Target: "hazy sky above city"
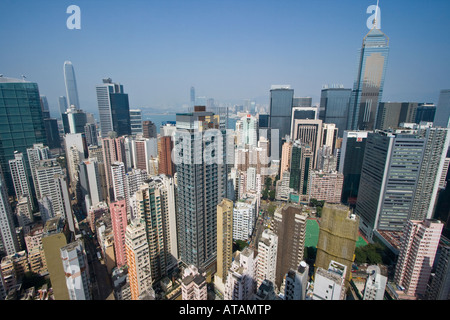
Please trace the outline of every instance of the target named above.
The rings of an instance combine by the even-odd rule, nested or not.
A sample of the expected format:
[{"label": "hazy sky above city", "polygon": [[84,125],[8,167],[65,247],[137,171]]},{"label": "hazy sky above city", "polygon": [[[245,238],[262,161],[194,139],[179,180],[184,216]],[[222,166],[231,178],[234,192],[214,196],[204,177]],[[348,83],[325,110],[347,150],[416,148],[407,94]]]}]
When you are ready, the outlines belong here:
[{"label": "hazy sky above city", "polygon": [[[276,84],[290,84],[295,91],[295,96],[312,96],[314,104],[319,102],[321,88],[325,84],[341,84],[352,89],[357,69],[358,51],[367,32],[366,22],[370,15],[366,12],[367,6],[376,4],[376,0],[269,0],[159,0],[155,1],[79,0],[38,0],[32,1],[0,0],[0,75],[17,78],[26,75],[28,81],[38,82],[41,95],[46,95],[52,111],[57,111],[58,96],[65,95],[63,65],[65,60],[71,60],[75,69],[81,108],[92,113],[97,111],[95,86],[107,77],[124,85],[125,92],[129,94],[130,107],[150,107],[163,109],[189,102],[190,87],[195,86],[197,96],[205,96],[222,102],[252,99],[268,104],[270,86]],[[390,37],[390,54],[384,89],[383,101],[401,101],[438,102],[439,91],[450,87],[449,36],[450,0],[421,1],[381,0],[381,29]],[[81,30],[69,30],[66,25],[68,6],[74,4],[81,8]]]}]

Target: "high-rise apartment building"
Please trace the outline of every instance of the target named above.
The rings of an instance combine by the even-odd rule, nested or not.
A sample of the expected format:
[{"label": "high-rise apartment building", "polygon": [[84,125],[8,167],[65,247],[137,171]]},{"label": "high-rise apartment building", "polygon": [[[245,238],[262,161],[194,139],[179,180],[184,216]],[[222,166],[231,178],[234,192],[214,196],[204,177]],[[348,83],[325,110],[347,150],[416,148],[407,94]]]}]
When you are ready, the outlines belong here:
[{"label": "high-rise apartment building", "polygon": [[146,138],[157,138],[157,130],[156,126],[153,122],[149,120],[146,120],[142,122],[142,129],[143,137]]},{"label": "high-rise apartment building", "polygon": [[274,214],[273,229],[278,238],[277,257],[276,270],[275,285],[279,288],[281,287],[283,280],[289,269],[294,269],[295,271],[304,257],[305,238],[307,214],[302,212],[301,207],[293,204],[288,204],[277,209]]},{"label": "high-rise apartment building", "polygon": [[215,285],[223,294],[228,271],[231,266],[233,249],[233,201],[225,198],[217,205],[217,271],[215,275]]},{"label": "high-rise apartment building", "polygon": [[106,179],[107,193],[108,198],[111,202],[114,198],[114,187],[112,179],[112,175],[111,166],[114,162],[118,162],[127,163],[125,151],[125,138],[121,137],[112,137],[108,138],[102,138],[102,144],[103,160]]},{"label": "high-rise apartment building", "polygon": [[375,25],[364,38],[360,54],[357,71],[350,102],[347,126],[347,130],[373,130],[374,128],[377,115],[378,104],[382,99],[383,90],[389,52],[389,38],[380,30]]},{"label": "high-rise apartment building", "polygon": [[13,214],[9,200],[5,183],[2,176],[0,171],[0,240],[0,256],[10,255],[16,253],[19,249],[19,244],[16,235],[14,223],[13,218]]},{"label": "high-rise apartment building", "polygon": [[348,272],[345,277],[347,287],[351,277],[351,270],[354,257],[354,253],[359,234],[359,217],[353,214],[348,206],[337,204],[330,204],[326,203],[323,208],[321,220],[315,265],[327,270],[332,260],[346,266]]},{"label": "high-rise apartment building", "polygon": [[256,273],[258,262],[258,257],[254,249],[247,247],[242,252],[238,252],[229,270],[225,286],[224,300],[251,300],[256,290]]},{"label": "high-rise apartment building", "polygon": [[89,267],[86,253],[83,242],[81,239],[61,247],[60,250],[61,258],[65,274],[67,290],[68,290],[70,300],[91,300],[92,296],[90,290],[90,284]]},{"label": "high-rise apartment building", "polygon": [[315,199],[319,201],[324,201],[330,203],[340,203],[341,199],[343,180],[344,179],[342,174],[337,172],[326,172],[314,170],[310,173],[310,178],[309,199]]},{"label": "high-rise apartment building", "polygon": [[306,293],[308,285],[309,275],[309,266],[305,261],[301,261],[297,269],[289,270],[285,277],[285,281],[284,300],[306,300]]},{"label": "high-rise apartment building", "polygon": [[128,272],[132,300],[141,300],[148,292],[152,290],[152,277],[150,265],[151,261],[150,262],[149,246],[147,240],[145,222],[137,219],[131,222],[126,228],[125,242]]},{"label": "high-rise apartment building", "polygon": [[127,223],[127,209],[128,205],[124,198],[117,198],[114,202],[110,203],[110,212],[113,231],[114,237],[114,247],[116,263],[118,268],[120,268],[127,264],[127,258],[126,251],[125,238]]},{"label": "high-rise apartment building", "polygon": [[184,269],[183,274],[181,286],[182,294],[182,300],[207,300],[207,294],[206,273],[192,265],[191,265]]},{"label": "high-rise apartment building", "polygon": [[158,158],[159,162],[158,171],[159,174],[164,174],[170,176],[174,176],[175,172],[175,166],[172,160],[172,156],[173,142],[171,136],[161,136],[158,141]]},{"label": "high-rise apartment building", "polygon": [[49,159],[51,156],[50,152],[48,147],[43,145],[44,144],[34,144],[32,147],[27,149],[27,154],[34,188],[33,197],[39,195],[40,193],[36,178],[36,172],[35,170],[37,166],[39,166],[40,161],[43,160]]},{"label": "high-rise apartment building", "polygon": [[73,105],[76,109],[80,109],[79,99],[78,94],[76,79],[74,70],[73,65],[71,61],[65,61],[64,64],[64,76],[66,91],[66,95],[69,108]]},{"label": "high-rise apartment building", "polygon": [[262,234],[257,246],[258,254],[258,263],[256,275],[257,287],[258,289],[264,281],[267,280],[274,284],[275,284],[276,272],[277,259],[278,241],[278,236],[274,232],[269,229],[265,229]]},{"label": "high-rise apartment building", "polygon": [[[9,160],[14,159],[14,152],[16,151],[25,155],[28,149],[37,143],[42,143],[47,146],[47,141],[41,108],[39,91],[37,83],[5,77],[0,77],[0,141],[2,142],[0,146],[0,163],[9,195],[14,195],[14,188],[8,164]],[[28,165],[28,159],[25,158],[25,164],[27,167],[27,176],[31,176],[31,171]]]},{"label": "high-rise apartment building", "polygon": [[96,86],[97,98],[101,133],[101,137],[105,138],[109,136],[110,132],[115,132],[118,137],[125,135],[131,135],[130,114],[129,107],[128,94],[124,93],[123,85],[112,82],[111,78],[103,79],[103,84]]},{"label": "high-rise apartment building", "polygon": [[437,220],[428,219],[423,221],[413,220],[408,220],[404,227],[400,245],[400,250],[395,270],[394,281],[404,288],[404,293],[409,296],[418,297],[422,297],[425,295],[430,276],[443,227],[443,224]]},{"label": "high-rise apartment building", "polygon": [[217,241],[216,236],[217,218],[216,206],[222,199],[226,190],[223,184],[225,180],[226,172],[220,163],[223,159],[222,147],[214,136],[209,134],[208,129],[219,127],[219,118],[210,112],[206,112],[204,107],[196,107],[193,113],[177,113],[176,118],[177,130],[174,137],[174,157],[177,161],[176,165],[178,186],[177,193],[177,214],[179,251],[180,259],[188,265],[192,264],[199,268],[206,269],[215,262]]},{"label": "high-rise apartment building", "polygon": [[364,289],[364,293],[363,300],[384,300],[384,295],[386,287],[387,281],[387,277],[381,274],[381,270],[379,266],[373,265],[367,268],[368,277],[367,277]]},{"label": "high-rise apartment building", "polygon": [[[26,170],[25,162],[23,154],[15,151],[14,155],[14,159],[9,160],[9,166],[17,200],[25,196],[30,198],[31,201],[32,194]],[[30,200],[30,204],[34,204],[31,202]]]},{"label": "high-rise apartment building", "polygon": [[325,268],[318,266],[316,269],[314,277],[314,286],[313,291],[312,300],[344,300],[347,286],[345,284],[346,274],[349,272],[347,266],[339,263],[335,261],[331,261],[327,267]]},{"label": "high-rise apartment building", "polygon": [[86,123],[85,128],[84,126],[84,131],[86,139],[86,142],[87,146],[98,146],[99,144],[98,137],[97,128],[96,124],[90,123]]}]

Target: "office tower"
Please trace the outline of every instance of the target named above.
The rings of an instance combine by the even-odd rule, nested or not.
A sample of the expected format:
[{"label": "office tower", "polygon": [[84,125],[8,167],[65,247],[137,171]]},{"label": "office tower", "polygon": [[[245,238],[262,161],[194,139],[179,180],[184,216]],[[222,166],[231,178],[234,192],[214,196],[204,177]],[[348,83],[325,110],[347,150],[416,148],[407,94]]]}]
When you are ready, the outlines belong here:
[{"label": "office tower", "polygon": [[110,200],[114,199],[114,191],[113,187],[111,165],[115,162],[121,162],[126,163],[125,146],[125,139],[122,137],[117,138],[112,137],[108,138],[103,138],[102,143],[103,159],[105,171],[106,179],[107,192],[107,196]]},{"label": "office tower", "polygon": [[217,205],[217,271],[215,275],[214,282],[216,288],[223,293],[228,271],[231,266],[233,249],[233,201],[225,198]]},{"label": "office tower", "polygon": [[326,123],[331,123],[335,124],[338,131],[339,137],[343,137],[343,134],[347,126],[348,112],[352,90],[341,87],[329,87],[327,86],[322,89],[321,93],[320,106],[320,112],[319,119]]},{"label": "office tower", "polygon": [[380,102],[378,107],[377,118],[375,125],[375,129],[386,130],[399,128],[401,123],[415,123],[416,118],[418,109],[420,104],[416,102]]},{"label": "office tower", "polygon": [[270,281],[273,285],[275,282],[276,272],[277,256],[278,240],[278,236],[274,232],[269,229],[265,229],[262,233],[261,237],[257,245],[258,255],[258,263],[256,275],[257,287],[259,288],[265,280]]},{"label": "office tower", "polygon": [[354,84],[350,102],[347,126],[347,130],[374,130],[377,114],[378,104],[382,99],[383,90],[389,52],[389,38],[380,30],[375,27],[370,30],[363,40],[357,71],[357,75]]},{"label": "office tower", "polygon": [[128,267],[128,275],[130,284],[131,296],[131,300],[141,300],[151,288],[152,282],[152,276],[150,266],[149,246],[148,246],[144,221],[139,221],[138,219],[131,222],[126,228],[125,241],[127,265]]},{"label": "office tower", "polygon": [[96,86],[97,99],[98,105],[101,134],[102,139],[109,136],[111,132],[115,132],[118,137],[125,135],[131,135],[130,117],[128,95],[124,93],[123,85],[117,83],[113,83],[111,78],[103,79],[103,84]]},{"label": "office tower", "polygon": [[348,269],[348,267],[335,261],[331,261],[329,265],[325,268],[321,267],[316,267],[312,300],[344,300],[346,292],[345,280]]},{"label": "office tower", "polygon": [[269,127],[269,121],[270,115],[268,114],[259,114],[258,117],[259,128],[262,129],[268,129]]},{"label": "office tower", "polygon": [[310,173],[310,178],[309,199],[315,199],[319,201],[324,201],[330,203],[340,203],[341,199],[343,181],[344,177],[341,173],[335,172],[326,172],[314,170]]},{"label": "office tower", "polygon": [[308,286],[309,274],[309,267],[304,260],[299,265],[297,269],[293,269],[289,270],[285,277],[285,281],[284,300],[306,300],[306,291]]},{"label": "office tower", "polygon": [[434,274],[427,292],[427,300],[450,300],[450,246],[446,245],[440,247],[440,251],[439,256]]},{"label": "office tower", "polygon": [[75,108],[72,104],[62,115],[62,120],[65,134],[72,133],[72,134],[79,133],[85,133],[85,126],[87,123],[87,118],[86,114],[83,110]]},{"label": "office tower", "polygon": [[45,223],[42,241],[43,249],[49,275],[52,286],[53,294],[55,300],[69,300],[69,293],[66,284],[66,280],[65,273],[61,259],[61,254],[60,249],[65,246],[71,241],[64,229],[64,223],[60,217],[54,217]]},{"label": "office tower", "polygon": [[[85,204],[86,212],[89,211],[90,206],[95,206],[99,203],[105,200],[103,197],[104,195],[102,191],[100,168],[101,164],[97,161],[97,158],[89,158],[89,159],[82,161],[79,165],[80,186],[81,190],[82,199]],[[87,201],[86,196],[88,196],[89,201]]]},{"label": "office tower", "polygon": [[142,118],[142,111],[139,109],[130,109],[130,116],[131,134],[134,135],[141,134],[143,133]]},{"label": "office tower", "polygon": [[181,285],[182,296],[182,300],[207,300],[207,294],[206,273],[192,265],[190,265],[184,269],[183,274]]},{"label": "office tower", "polygon": [[435,208],[436,200],[439,189],[439,185],[444,166],[447,153],[450,143],[450,129],[446,128],[434,128],[426,128],[418,132],[419,137],[425,140],[425,146],[421,163],[420,171],[418,177],[416,190],[411,212],[410,219],[417,220],[431,219]]},{"label": "office tower", "polygon": [[15,254],[19,248],[19,244],[17,240],[13,218],[13,213],[9,202],[6,185],[0,172],[0,217],[1,221],[0,226],[0,256]]},{"label": "office tower", "polygon": [[293,100],[293,107],[306,108],[311,108],[312,106],[312,98],[310,97],[294,97]]},{"label": "office tower", "polygon": [[70,300],[92,300],[90,284],[89,268],[85,248],[82,240],[78,240],[68,244],[60,249],[60,254],[66,278],[66,284]]},{"label": "office tower", "polygon": [[157,136],[157,131],[156,126],[152,121],[148,120],[147,120],[142,122],[142,126],[143,138],[156,138]]},{"label": "office tower", "polygon": [[345,131],[341,148],[341,152],[339,165],[339,169],[338,171],[344,175],[344,180],[342,190],[341,202],[345,204],[355,205],[358,196],[361,173],[367,139],[368,131]]},{"label": "office tower", "polygon": [[74,69],[71,61],[65,61],[64,64],[64,76],[66,91],[66,95],[69,108],[73,105],[76,109],[80,109],[79,99],[78,95],[76,79]]},{"label": "office tower", "polygon": [[291,131],[291,121],[293,102],[294,94],[294,90],[289,87],[291,86],[280,86],[272,86],[270,90],[270,106],[269,127],[273,130],[278,130],[278,134],[280,146],[281,150],[281,140],[285,138],[286,135],[290,135]]},{"label": "office tower", "polygon": [[384,300],[384,294],[387,282],[387,277],[381,274],[381,270],[379,266],[373,265],[367,268],[368,277],[367,277],[364,289],[364,293],[363,300]]},{"label": "office tower", "polygon": [[[199,268],[207,269],[216,259],[216,223],[216,207],[223,197],[220,193],[220,180],[224,173],[223,167],[220,163],[222,156],[222,146],[218,146],[217,139],[214,139],[214,135],[209,135],[208,129],[219,127],[219,118],[210,112],[206,112],[204,107],[196,107],[193,113],[177,113],[176,118],[177,130],[174,137],[174,158],[176,166],[178,187],[177,192],[177,211],[179,251],[180,259],[187,265],[192,264]],[[203,134],[203,143],[198,143]],[[204,153],[212,157],[203,157]]]},{"label": "office tower", "polygon": [[281,287],[284,277],[289,270],[290,269],[296,269],[304,257],[305,238],[307,214],[302,212],[301,207],[293,204],[288,204],[277,209],[274,214],[273,229],[278,237],[277,259],[276,270],[275,285],[279,288]]},{"label": "office tower", "polygon": [[449,128],[450,126],[450,89],[440,90],[440,94],[433,125],[434,127],[438,127]]},{"label": "office tower", "polygon": [[302,144],[300,141],[295,141],[293,145],[292,150],[290,169],[290,182],[289,187],[300,194],[303,201],[307,201],[310,185],[309,181],[311,172],[313,167],[313,158],[314,156],[311,148],[307,145]]},{"label": "office tower", "polygon": [[164,218],[162,204],[162,196],[156,181],[141,186],[135,195],[137,205],[134,209],[134,216],[142,222],[145,228],[146,235],[149,253],[149,264],[148,266],[151,272],[152,281],[158,281],[167,275],[167,256],[168,254],[166,244],[164,240]]},{"label": "office tower", "polygon": [[[347,270],[351,270],[357,241],[359,234],[359,217],[353,214],[350,209],[346,206],[338,204],[331,204],[325,203],[322,213],[315,265],[327,270],[331,261],[335,261],[346,266]],[[351,272],[349,271],[346,276],[346,286],[351,279]]]},{"label": "office tower", "polygon": [[47,143],[50,149],[56,149],[61,148],[61,141],[59,133],[58,122],[58,120],[53,118],[48,118],[43,120],[44,122],[44,126],[47,138]]},{"label": "office tower", "polygon": [[175,166],[172,160],[172,156],[173,142],[171,136],[161,136],[158,142],[158,158],[159,162],[158,171],[159,174],[164,174],[170,176],[174,176],[175,172]]},{"label": "office tower", "polygon": [[396,284],[401,285],[404,289],[404,293],[409,296],[422,297],[426,292],[427,286],[430,276],[443,227],[443,224],[437,220],[428,219],[423,221],[413,220],[408,220],[404,227],[403,234],[400,241],[400,250],[395,270],[394,280]]},{"label": "office tower", "polygon": [[361,229],[370,240],[374,230],[401,231],[406,221],[411,218],[411,213],[416,192],[425,146],[425,140],[417,137],[413,134],[393,134],[385,132],[368,133],[365,155],[362,167],[359,191],[355,212],[362,220]]},{"label": "office tower", "polygon": [[[12,180],[8,165],[8,161],[14,158],[15,151],[25,154],[27,148],[32,147],[36,143],[40,143],[47,144],[47,141],[40,102],[40,97],[37,83],[5,77],[0,77],[0,112],[1,116],[0,129],[0,141],[2,142],[0,146],[0,163],[9,195],[14,195],[14,189]],[[31,175],[30,169],[26,160],[27,172],[27,176]]]},{"label": "office tower", "polygon": [[97,128],[95,124],[90,123],[86,123],[85,128],[84,126],[84,131],[86,139],[86,144],[89,146],[98,146],[98,141]]},{"label": "office tower", "polygon": [[58,103],[60,114],[61,115],[67,111],[68,107],[68,105],[67,100],[65,96],[60,96],[58,99]]},{"label": "office tower", "polygon": [[256,272],[258,261],[258,257],[254,249],[247,247],[242,252],[238,252],[229,270],[225,286],[224,300],[251,300],[256,290]]},{"label": "office tower", "polygon": [[194,108],[195,102],[196,100],[195,89],[196,88],[192,87],[190,89],[190,108]]},{"label": "office tower", "polygon": [[307,119],[303,120],[295,120],[294,123],[293,134],[291,137],[292,140],[298,140],[302,143],[306,145],[310,146],[312,152],[314,156],[312,165],[315,169],[317,161],[318,151],[322,144],[323,125],[322,120],[311,120]]},{"label": "office tower", "polygon": [[436,105],[428,103],[423,103],[425,104],[419,104],[416,111],[415,119],[414,123],[419,124],[422,122],[434,122],[436,110]]},{"label": "office tower", "polygon": [[125,247],[125,236],[127,224],[127,208],[128,206],[124,198],[120,198],[113,202],[110,203],[110,209],[111,219],[114,236],[114,244],[115,258],[118,269],[127,264],[127,257]]},{"label": "office tower", "polygon": [[[294,124],[295,120],[308,120],[306,119],[313,120],[317,120],[318,118],[318,108],[309,106],[310,107],[302,106],[304,107],[295,106],[292,108],[291,125],[290,136],[294,135],[293,134],[293,132]],[[296,99],[298,98],[294,98],[294,104]]]},{"label": "office tower", "polygon": [[[13,181],[14,188],[17,200],[23,197],[23,196],[28,197],[32,196],[31,190],[26,171],[25,163],[23,154],[15,151],[14,155],[14,159],[9,160],[9,164],[11,176]],[[32,202],[29,203],[32,204]]]}]

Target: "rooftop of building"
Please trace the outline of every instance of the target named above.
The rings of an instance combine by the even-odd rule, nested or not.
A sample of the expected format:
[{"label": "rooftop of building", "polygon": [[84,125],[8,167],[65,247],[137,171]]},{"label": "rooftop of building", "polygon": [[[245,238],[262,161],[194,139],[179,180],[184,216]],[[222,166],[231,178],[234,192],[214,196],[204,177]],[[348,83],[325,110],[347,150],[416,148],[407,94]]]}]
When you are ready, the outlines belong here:
[{"label": "rooftop of building", "polygon": [[27,78],[23,76],[23,79],[18,79],[14,78],[6,77],[2,75],[0,75],[0,83],[29,83],[31,82],[24,80]]}]

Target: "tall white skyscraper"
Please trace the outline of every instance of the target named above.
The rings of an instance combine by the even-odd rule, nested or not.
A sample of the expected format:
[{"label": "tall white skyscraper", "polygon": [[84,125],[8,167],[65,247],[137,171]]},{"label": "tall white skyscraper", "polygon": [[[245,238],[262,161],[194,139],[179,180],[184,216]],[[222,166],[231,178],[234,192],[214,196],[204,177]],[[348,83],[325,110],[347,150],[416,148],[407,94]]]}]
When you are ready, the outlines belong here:
[{"label": "tall white skyscraper", "polygon": [[9,164],[12,178],[17,199],[23,198],[21,197],[25,196],[31,196],[31,191],[26,173],[26,169],[23,154],[19,152],[14,152],[14,159],[9,160]]},{"label": "tall white skyscraper", "polygon": [[0,241],[0,251],[5,255],[10,255],[15,254],[18,250],[19,246],[16,235],[14,226],[13,215],[11,207],[9,202],[8,197],[6,186],[0,171]]},{"label": "tall white skyscraper", "polygon": [[66,95],[68,102],[68,107],[74,105],[76,109],[80,109],[76,80],[74,69],[71,61],[65,61],[64,64],[64,76],[66,91]]},{"label": "tall white skyscraper", "polygon": [[44,144],[34,144],[32,148],[27,149],[27,154],[33,183],[36,196],[40,195],[39,194],[39,187],[37,183],[36,176],[36,170],[35,172],[36,167],[38,167],[41,160],[49,159],[51,156],[50,152],[48,147],[43,145]]}]

